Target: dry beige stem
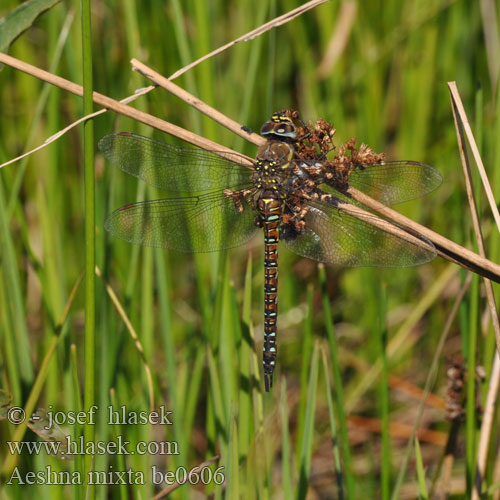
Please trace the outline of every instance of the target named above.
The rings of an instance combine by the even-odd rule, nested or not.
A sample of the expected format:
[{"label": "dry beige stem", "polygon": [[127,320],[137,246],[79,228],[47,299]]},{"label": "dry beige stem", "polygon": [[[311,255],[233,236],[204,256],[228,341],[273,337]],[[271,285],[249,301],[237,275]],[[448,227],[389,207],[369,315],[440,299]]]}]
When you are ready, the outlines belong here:
[{"label": "dry beige stem", "polygon": [[[97,104],[134,119],[140,122],[172,135],[208,151],[215,151],[219,153],[228,153],[234,158],[232,150],[168,122],[124,104],[100,93],[93,92],[93,101]],[[76,95],[83,96],[83,88],[79,85],[12,57],[4,53],[0,53],[0,61],[33,76],[50,83]],[[248,165],[250,168],[251,164],[249,159]]]},{"label": "dry beige stem", "polygon": [[[451,97],[452,109],[456,128],[458,144],[463,168],[466,187],[475,235],[480,255],[484,258],[486,254],[474,192],[469,159],[467,153],[464,135],[465,130],[485,188],[492,211],[498,226],[500,218],[489,182],[462,103],[455,82],[449,82],[449,86]],[[477,454],[477,468],[476,479],[472,493],[472,500],[479,500],[485,475],[486,463],[491,434],[491,428],[493,424],[496,400],[500,383],[500,359],[498,355],[500,348],[500,323],[492,284],[490,280],[485,277],[484,282],[497,348],[489,383],[488,391],[481,428]]]},{"label": "dry beige stem", "polygon": [[426,242],[409,233],[401,228],[383,219],[373,216],[373,214],[354,205],[342,202],[338,202],[338,209],[349,214],[354,217],[370,224],[386,232],[394,235],[414,245],[430,251],[434,251],[434,247],[430,245]]},{"label": "dry beige stem", "polygon": [[265,141],[261,136],[244,127],[217,110],[205,103],[157,72],[136,59],[131,59],[132,70],[138,71],[153,82],[159,85],[169,92],[204,114],[243,138],[257,145],[262,145]]},{"label": "dry beige stem", "polygon": [[249,41],[259,36],[273,28],[283,25],[306,12],[307,11],[329,0],[312,0],[291,11],[268,22],[240,37],[224,45],[177,71],[168,78],[169,80],[173,80],[200,63],[224,51],[238,43],[244,41]]},{"label": "dry beige stem", "polygon": [[423,236],[433,243],[439,255],[461,266],[496,282],[500,282],[500,266],[486,258],[482,257],[433,231],[419,224],[357,190],[350,186],[347,192],[352,198],[378,213],[388,220],[404,227],[407,227],[412,230]]},{"label": "dry beige stem", "polygon": [[456,112],[460,118],[461,125],[466,133],[472,153],[476,163],[487,197],[491,209],[496,223],[500,232],[500,213],[497,206],[485,168],[483,163],[468,120],[455,82],[449,82],[448,85],[452,97],[453,103],[456,108]]},{"label": "dry beige stem", "polygon": [[[399,225],[410,229],[410,233],[380,219],[381,229],[401,237],[404,232],[408,236],[402,239],[409,239],[417,245],[426,248],[427,244],[411,234],[411,230],[422,235],[432,242],[440,256],[463,267],[500,283],[500,266],[488,260],[407,218],[353,188],[349,188],[348,192],[355,200],[359,201],[369,208],[379,213],[389,220]],[[170,82],[150,68],[133,59],[132,64],[139,70],[145,72],[150,79],[183,100],[201,111],[237,134],[259,146],[266,141],[261,137],[254,134],[241,133],[242,126],[204,103],[191,94]],[[370,223],[376,222],[372,215],[369,219]],[[356,216],[356,210],[355,206],[352,215]]]},{"label": "dry beige stem", "polygon": [[[408,234],[415,232],[423,236],[432,242],[441,256],[481,275],[500,283],[500,266],[451,241],[404,216],[353,188],[349,188],[348,194],[388,220],[409,229]],[[96,103],[175,136],[199,147],[220,154],[225,152],[231,155],[237,154],[232,150],[151,115],[137,110],[94,91],[93,98]],[[81,86],[4,54],[0,52],[0,61],[18,69],[80,96],[84,93]],[[251,158],[246,158],[248,167],[252,166]],[[425,248],[425,242],[417,238],[418,243]]]},{"label": "dry beige stem", "polygon": [[[285,24],[309,10],[328,0],[312,0],[291,11],[276,18],[235,40],[215,50],[192,63],[178,70],[175,74],[171,75],[169,79],[174,79],[201,62],[222,52],[240,41],[248,41],[275,27]],[[78,95],[82,95],[81,87],[49,73],[10,57],[5,54],[0,53],[0,60],[5,63],[55,85],[70,91]],[[55,134],[49,138],[42,144],[35,148],[11,160],[0,165],[1,168],[32,154],[53,142],[83,121],[93,118],[107,111],[107,109],[106,108],[81,118]],[[126,104],[153,90],[157,86],[150,86],[139,90],[133,95],[121,100],[120,103]],[[171,132],[146,121],[144,123],[164,131]],[[64,86],[69,84],[75,87],[72,91]],[[141,121],[138,117],[132,116],[123,111],[125,115]],[[224,151],[225,147],[221,147],[217,150]],[[203,147],[197,142],[192,142],[194,144]],[[111,105],[107,108],[116,110]],[[198,141],[193,135],[192,140]],[[94,99],[94,102],[99,103],[99,100]],[[52,77],[53,81],[48,80]],[[190,142],[186,137],[186,141]]]}]

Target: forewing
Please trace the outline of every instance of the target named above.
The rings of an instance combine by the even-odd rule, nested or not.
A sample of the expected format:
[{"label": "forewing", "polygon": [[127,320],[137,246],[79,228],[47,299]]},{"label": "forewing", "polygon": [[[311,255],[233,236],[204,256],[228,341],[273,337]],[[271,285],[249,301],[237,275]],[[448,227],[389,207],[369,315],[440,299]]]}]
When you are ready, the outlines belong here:
[{"label": "forewing", "polygon": [[251,169],[244,167],[244,157],[237,154],[224,153],[226,157],[198,148],[177,146],[135,134],[123,132],[118,132],[103,137],[99,142],[99,148],[105,157],[121,169],[153,186],[173,192],[199,192],[219,188],[237,188],[250,182]]},{"label": "forewing", "polygon": [[[335,207],[321,203],[314,203],[309,206],[309,210],[305,217],[307,230],[303,233],[296,233],[285,230],[281,232],[289,236],[284,238],[285,245],[292,251],[302,256],[322,262],[343,266],[355,267],[360,266],[404,267],[422,264],[428,262],[434,258],[436,254],[431,243],[424,238],[419,238],[428,244],[429,249],[425,249],[417,245],[396,236],[342,211]],[[367,213],[367,218],[376,217]]]},{"label": "forewing", "polygon": [[349,185],[359,190],[378,201],[387,205],[395,204],[421,197],[437,188],[442,182],[441,174],[435,168],[422,163],[410,161],[388,161],[372,165],[356,165],[355,169],[350,175],[348,181]]},{"label": "forewing", "polygon": [[146,246],[161,247],[183,252],[210,252],[241,245],[247,242],[256,231],[254,212],[245,200],[242,200],[242,212],[239,211],[232,198],[224,196],[222,191],[195,196],[155,200],[126,205],[112,213],[105,222],[105,227],[112,235],[129,242]]}]

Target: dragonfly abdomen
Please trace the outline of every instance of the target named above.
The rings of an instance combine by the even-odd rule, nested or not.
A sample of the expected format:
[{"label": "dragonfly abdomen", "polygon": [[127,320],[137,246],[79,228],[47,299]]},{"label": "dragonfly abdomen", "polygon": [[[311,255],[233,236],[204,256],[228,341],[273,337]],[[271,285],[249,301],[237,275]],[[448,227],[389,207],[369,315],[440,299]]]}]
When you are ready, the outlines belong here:
[{"label": "dragonfly abdomen", "polygon": [[265,279],[264,290],[265,294],[264,309],[264,332],[263,361],[265,385],[267,392],[272,386],[272,381],[276,360],[277,300],[278,272],[278,255],[279,227],[281,220],[282,203],[279,197],[275,193],[267,192],[258,200],[258,208],[261,218],[264,231],[265,254],[264,259]]}]

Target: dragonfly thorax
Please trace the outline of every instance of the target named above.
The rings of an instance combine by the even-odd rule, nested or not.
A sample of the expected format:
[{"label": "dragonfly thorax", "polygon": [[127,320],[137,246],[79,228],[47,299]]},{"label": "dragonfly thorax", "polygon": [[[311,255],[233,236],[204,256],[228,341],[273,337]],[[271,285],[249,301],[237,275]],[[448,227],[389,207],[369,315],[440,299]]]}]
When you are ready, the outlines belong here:
[{"label": "dragonfly thorax", "polygon": [[279,191],[284,184],[289,175],[291,168],[291,163],[294,153],[293,147],[286,143],[279,141],[270,141],[259,148],[252,176],[252,180],[256,189],[260,191],[266,190],[275,191]]}]

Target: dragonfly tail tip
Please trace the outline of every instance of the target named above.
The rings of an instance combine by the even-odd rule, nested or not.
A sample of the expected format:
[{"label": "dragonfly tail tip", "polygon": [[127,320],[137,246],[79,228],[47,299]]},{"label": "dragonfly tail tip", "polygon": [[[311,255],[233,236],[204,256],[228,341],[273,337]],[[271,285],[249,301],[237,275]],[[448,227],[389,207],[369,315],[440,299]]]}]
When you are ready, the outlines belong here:
[{"label": "dragonfly tail tip", "polygon": [[265,384],[265,388],[266,392],[269,392],[273,385],[273,380],[272,373],[265,373],[264,376]]}]

